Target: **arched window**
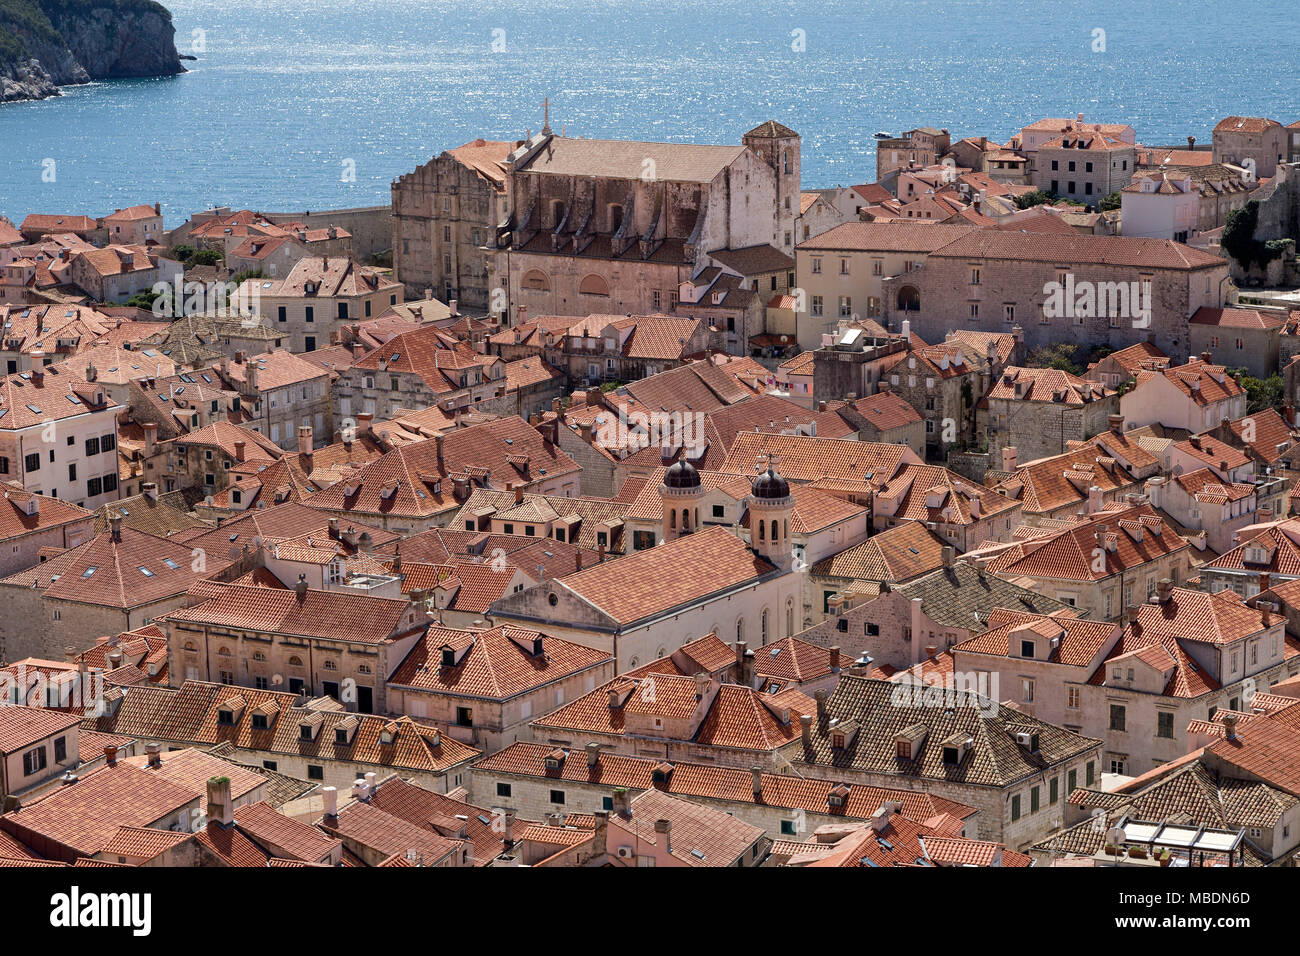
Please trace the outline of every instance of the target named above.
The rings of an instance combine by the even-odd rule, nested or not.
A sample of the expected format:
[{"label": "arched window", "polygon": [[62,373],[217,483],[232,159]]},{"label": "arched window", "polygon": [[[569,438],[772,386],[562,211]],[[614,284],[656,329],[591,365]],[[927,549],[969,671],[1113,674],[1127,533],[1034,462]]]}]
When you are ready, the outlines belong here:
[{"label": "arched window", "polygon": [[919,311],[920,305],[920,300],[919,291],[914,287],[909,285],[903,287],[899,292],[897,298],[897,306],[900,311],[909,312]]},{"label": "arched window", "polygon": [[764,646],[768,643],[769,623],[769,613],[767,609],[763,609],[761,616],[761,642]]},{"label": "arched window", "polygon": [[657,658],[663,658],[666,654],[666,649],[661,646],[657,652]]},{"label": "arched window", "polygon": [[778,527],[778,523],[776,519],[772,519],[770,537],[772,542],[775,543],[779,541]]},{"label": "arched window", "polygon": [[682,526],[683,530],[690,530],[690,509],[682,509]]},{"label": "arched window", "polygon": [[793,599],[788,598],[786,604],[786,637],[793,636],[794,628],[794,618]]},{"label": "arched window", "polygon": [[228,647],[223,646],[218,649],[218,656],[227,657],[231,656],[231,652]]},{"label": "arched window", "polygon": [[581,294],[594,296],[609,297],[609,292],[608,284],[601,276],[594,274],[589,274],[582,279],[579,288]]},{"label": "arched window", "polygon": [[288,662],[290,666],[294,666],[299,667],[304,666],[301,658],[297,656],[291,656]]},{"label": "arched window", "polygon": [[671,529],[676,529],[677,525],[677,513],[675,509],[670,509],[669,514],[670,520],[669,524]]},{"label": "arched window", "polygon": [[758,538],[760,542],[764,542],[766,540],[765,535],[765,523],[761,519],[757,521],[758,531]]},{"label": "arched window", "polygon": [[741,642],[744,638],[744,621],[743,617],[737,618],[736,627],[736,640]]},{"label": "arched window", "polygon": [[549,280],[546,274],[536,269],[528,271],[523,277],[522,284],[524,289],[538,291],[550,291],[550,287]]}]

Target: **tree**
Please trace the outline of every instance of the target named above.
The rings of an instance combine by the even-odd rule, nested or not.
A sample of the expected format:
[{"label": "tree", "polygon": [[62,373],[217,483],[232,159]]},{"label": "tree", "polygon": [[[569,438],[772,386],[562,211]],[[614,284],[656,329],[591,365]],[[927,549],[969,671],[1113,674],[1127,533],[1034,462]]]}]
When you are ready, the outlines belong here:
[{"label": "tree", "polygon": [[1106,196],[1100,201],[1099,205],[1100,211],[1109,211],[1121,208],[1122,200],[1120,192],[1116,191]]},{"label": "tree", "polygon": [[1053,199],[1052,195],[1040,189],[1036,189],[1016,197],[1015,202],[1018,209],[1026,209],[1034,206],[1051,203]]},{"label": "tree", "polygon": [[1082,374],[1083,369],[1077,360],[1078,350],[1077,346],[1062,342],[1049,345],[1038,346],[1029,352],[1026,362],[1027,367],[1059,369],[1076,376]]},{"label": "tree", "polygon": [[196,266],[208,266],[215,265],[223,261],[224,255],[216,250],[204,249],[195,252],[190,258],[187,265]]}]

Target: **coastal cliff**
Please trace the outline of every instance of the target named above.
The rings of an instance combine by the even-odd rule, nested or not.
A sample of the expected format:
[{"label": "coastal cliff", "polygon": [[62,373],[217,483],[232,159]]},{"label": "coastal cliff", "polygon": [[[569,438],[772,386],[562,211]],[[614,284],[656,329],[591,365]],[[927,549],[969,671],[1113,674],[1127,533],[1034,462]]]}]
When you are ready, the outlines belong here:
[{"label": "coastal cliff", "polygon": [[0,102],[35,99],[58,95],[58,87],[104,79],[174,75],[185,71],[174,43],[174,32],[170,11],[151,0],[0,0]]}]

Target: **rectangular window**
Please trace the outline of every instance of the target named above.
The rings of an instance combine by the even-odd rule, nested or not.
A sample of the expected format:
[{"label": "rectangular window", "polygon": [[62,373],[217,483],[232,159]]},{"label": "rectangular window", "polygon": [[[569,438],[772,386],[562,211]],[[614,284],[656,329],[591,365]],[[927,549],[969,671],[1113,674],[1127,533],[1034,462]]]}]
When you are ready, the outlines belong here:
[{"label": "rectangular window", "polygon": [[1049,805],[1055,805],[1059,798],[1059,777],[1052,777],[1049,782]]},{"label": "rectangular window", "polygon": [[26,454],[24,461],[25,465],[25,470],[29,472],[39,470],[41,465],[40,457],[39,453]]},{"label": "rectangular window", "polygon": [[565,804],[565,791],[552,789],[550,792],[550,802],[554,804]]},{"label": "rectangular window", "polygon": [[47,766],[47,757],[45,748],[41,746],[28,751],[23,756],[24,775],[29,776],[38,773]]},{"label": "rectangular window", "polygon": [[1036,786],[1030,789],[1030,812],[1033,813],[1038,811],[1040,807],[1040,787]]},{"label": "rectangular window", "polygon": [[287,307],[283,306],[279,306],[277,312],[278,322],[283,323],[287,322]]},{"label": "rectangular window", "polygon": [[1085,781],[1087,786],[1093,785],[1095,781],[1095,762],[1090,761],[1086,764]]},{"label": "rectangular window", "polygon": [[323,766],[309,764],[307,767],[308,780],[324,780]]},{"label": "rectangular window", "polygon": [[308,305],[305,309],[305,321],[309,323],[314,323],[314,307]]},{"label": "rectangular window", "polygon": [[1126,729],[1126,708],[1122,705],[1111,704],[1109,708],[1109,729],[1112,731],[1124,732]]},{"label": "rectangular window", "polygon": [[512,785],[508,783],[498,782],[496,785],[496,795],[499,797],[512,797]]},{"label": "rectangular window", "polygon": [[1162,711],[1157,713],[1157,736],[1161,738],[1172,739],[1174,736],[1174,716],[1173,712],[1164,712]]},{"label": "rectangular window", "polygon": [[1021,815],[1021,799],[1020,795],[1013,795],[1011,802],[1011,820],[1015,821],[1019,819]]}]

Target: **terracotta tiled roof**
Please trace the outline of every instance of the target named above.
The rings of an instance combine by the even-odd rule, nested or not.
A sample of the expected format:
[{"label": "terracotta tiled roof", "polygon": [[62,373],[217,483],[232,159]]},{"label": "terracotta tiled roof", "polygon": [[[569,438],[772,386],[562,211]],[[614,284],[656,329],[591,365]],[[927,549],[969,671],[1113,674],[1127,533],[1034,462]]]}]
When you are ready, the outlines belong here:
[{"label": "terracotta tiled roof", "polygon": [[652,775],[659,759],[600,753],[595,767],[589,767],[584,753],[571,750],[558,771],[545,768],[544,758],[554,748],[544,744],[518,742],[478,762],[475,767],[484,772],[513,774],[597,783],[604,786],[637,789],[657,788],[681,797],[700,797],[794,809],[866,819],[886,801],[899,801],[903,815],[920,822],[943,812],[965,820],[975,810],[930,793],[852,785],[843,807],[831,808],[826,798],[835,782],[777,774],[761,773],[761,796],[755,797],[750,771],[697,763],[675,762],[666,781],[655,782]]},{"label": "terracotta tiled roof", "polygon": [[[672,608],[739,585],[776,570],[772,564],[752,551],[727,529],[715,526],[654,548],[641,551],[567,576],[551,585],[569,591],[623,626],[664,612]],[[711,572],[707,576],[685,575],[680,572],[683,567],[707,567]]]},{"label": "terracotta tiled roof", "polygon": [[1223,266],[1223,260],[1217,256],[1171,240],[1127,237],[996,230],[969,230],[930,254],[946,258],[975,259],[997,259],[1055,264],[1065,262],[1077,265],[1110,265],[1184,271]]},{"label": "terracotta tiled roof", "polygon": [[729,450],[721,471],[752,477],[760,456],[770,452],[779,456],[779,468],[781,475],[790,481],[809,482],[822,478],[834,478],[882,484],[895,475],[905,461],[919,462],[919,458],[905,445],[798,436],[746,432],[737,435]]},{"label": "terracotta tiled roof", "polygon": [[[1044,767],[1093,751],[1101,742],[1070,732],[1008,708],[998,708],[996,714],[967,704],[942,709],[898,701],[897,685],[888,681],[843,676],[827,703],[827,713],[841,721],[855,721],[860,729],[844,751],[831,750],[831,726],[821,730],[814,721],[811,752],[797,738],[781,751],[799,769],[800,762],[924,780],[938,780],[985,786],[1007,786]],[[895,744],[895,735],[920,724],[927,728],[926,744],[913,761],[899,759]],[[943,763],[943,747],[939,743],[959,736],[971,740],[971,748],[956,767]],[[1032,754],[1015,741],[1015,733],[1025,731],[1039,734],[1039,750]]]},{"label": "terracotta tiled roof", "polygon": [[346,592],[309,589],[301,600],[296,593],[271,588],[227,585],[210,598],[192,606],[169,612],[168,621],[201,624],[205,626],[318,638],[363,644],[378,644],[397,636],[421,630],[427,624],[422,615],[414,615],[407,601],[372,597]]},{"label": "terracotta tiled roof", "polygon": [[99,851],[110,857],[122,856],[136,858],[142,861],[148,861],[184,842],[191,838],[190,833],[139,827],[121,826],[111,840]]},{"label": "terracotta tiled roof", "polygon": [[1026,368],[1013,366],[1004,369],[990,389],[987,396],[988,400],[1004,400],[1020,402],[1047,402],[1070,405],[1082,405],[1105,398],[1115,392],[1096,383],[1086,381],[1063,370],[1048,368]]},{"label": "terracotta tiled roof", "polygon": [[[475,632],[434,626],[418,641],[389,678],[389,684],[440,694],[502,700],[535,690],[544,685],[613,661],[609,654],[561,639],[509,625],[500,625],[489,630]],[[457,663],[450,667],[443,664],[440,648],[448,645],[457,651]],[[535,642],[540,642],[541,654],[534,653]]]},{"label": "terracotta tiled roof", "polygon": [[[993,558],[988,565],[989,570],[1008,578],[1023,576],[1082,581],[1098,581],[1156,560],[1165,555],[1188,548],[1188,542],[1176,534],[1149,505],[1139,505],[1128,509],[1099,513],[1048,538],[1022,543]],[[1104,546],[1104,560],[1098,561],[1097,549]]]},{"label": "terracotta tiled roof", "polygon": [[1199,359],[1190,359],[1185,365],[1170,367],[1156,371],[1148,370],[1138,371],[1135,377],[1137,384],[1135,391],[1153,377],[1162,376],[1184,394],[1193,399],[1196,404],[1205,405],[1243,394],[1244,390],[1226,370],[1225,366],[1209,364]]},{"label": "terracotta tiled roof", "polygon": [[[475,866],[488,866],[504,847],[504,836],[498,821],[494,822],[494,812],[430,791],[396,777],[380,784],[369,798],[371,805],[410,824],[430,830],[448,839],[454,838],[464,828],[466,839],[474,846]],[[516,829],[527,826],[526,821],[517,820]]]},{"label": "terracotta tiled roof", "polygon": [[855,546],[823,560],[813,566],[812,573],[825,576],[896,582],[906,581],[942,566],[942,550],[946,543],[919,521],[907,521],[882,532]]},{"label": "terracotta tiled roof", "polygon": [[[722,811],[698,805],[652,789],[643,792],[630,802],[631,820],[625,821],[620,815],[611,817],[610,825],[633,834],[637,840],[657,846],[660,837],[653,829],[653,822],[667,820],[672,824],[669,842],[671,856],[692,867],[733,866],[739,860],[752,863],[752,859],[744,860],[750,848],[764,838],[764,829],[742,821]],[[617,841],[618,837],[611,834],[610,839]]]},{"label": "terracotta tiled roof", "polygon": [[387,812],[375,804],[355,801],[341,808],[335,821],[327,821],[322,824],[326,831],[338,835],[347,843],[354,843],[383,854],[404,857],[413,852],[423,860],[424,865],[432,865],[462,848],[460,840],[448,840],[437,833]]},{"label": "terracotta tiled roof", "polygon": [[1229,116],[1218,122],[1214,128],[1214,132],[1219,133],[1250,132],[1263,132],[1273,127],[1281,127],[1280,123],[1271,119],[1258,117]]},{"label": "terracotta tiled roof", "polygon": [[798,244],[797,249],[801,251],[854,252],[900,252],[931,253],[969,231],[972,227],[964,225],[945,225],[910,223],[873,223],[853,221],[838,226]]},{"label": "terracotta tiled roof", "polygon": [[1005,657],[1013,650],[1019,654],[1018,641],[1027,638],[1046,640],[1045,654],[1036,653],[1034,658],[1072,667],[1084,667],[1092,664],[1107,642],[1118,637],[1119,625],[1110,622],[1051,617],[1024,613],[1001,614],[996,608],[991,613],[990,627],[982,634],[956,645],[954,651]]}]

